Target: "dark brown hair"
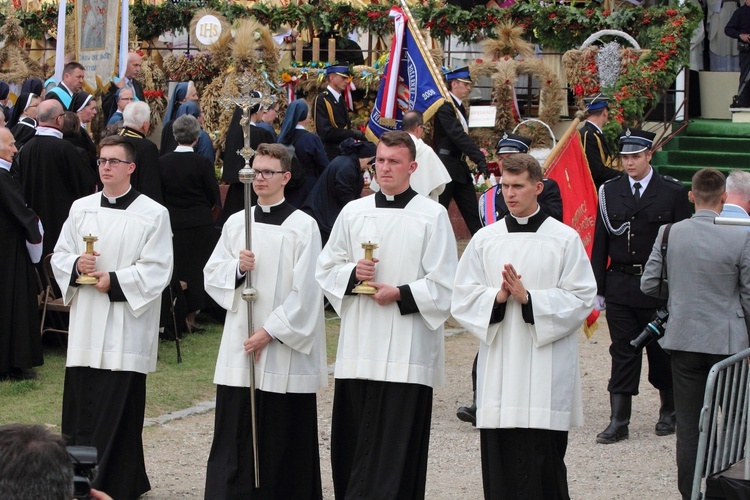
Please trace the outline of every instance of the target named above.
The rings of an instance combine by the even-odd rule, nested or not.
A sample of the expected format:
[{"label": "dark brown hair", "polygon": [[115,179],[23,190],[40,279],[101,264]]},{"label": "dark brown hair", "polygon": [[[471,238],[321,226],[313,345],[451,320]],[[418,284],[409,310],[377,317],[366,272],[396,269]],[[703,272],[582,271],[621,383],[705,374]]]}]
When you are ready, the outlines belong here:
[{"label": "dark brown hair", "polygon": [[519,175],[527,171],[529,179],[534,183],[542,181],[543,175],[541,167],[536,159],[531,155],[523,153],[516,154],[510,154],[503,158],[503,172]]},{"label": "dark brown hair", "polygon": [[408,133],[403,131],[390,131],[384,133],[380,138],[380,142],[386,146],[391,147],[405,147],[408,149],[410,157],[410,161],[414,161],[416,157],[416,146]]}]

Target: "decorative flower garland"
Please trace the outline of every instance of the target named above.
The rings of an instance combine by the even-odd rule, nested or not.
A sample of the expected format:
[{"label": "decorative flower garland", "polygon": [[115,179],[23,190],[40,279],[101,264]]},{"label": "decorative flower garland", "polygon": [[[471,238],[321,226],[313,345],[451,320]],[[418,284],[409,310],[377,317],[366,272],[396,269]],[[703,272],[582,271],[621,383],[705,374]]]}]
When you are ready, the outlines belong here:
[{"label": "decorative flower garland", "polygon": [[643,120],[644,113],[660,96],[660,91],[669,87],[679,71],[689,61],[689,44],[683,42],[690,39],[698,21],[690,15],[693,11],[692,4],[687,4],[688,8],[684,11],[672,8],[662,8],[644,12],[641,18],[643,25],[638,34],[642,45],[649,46],[650,50],[625,49],[621,51],[621,72],[613,85],[600,88],[597,61],[598,47],[591,46],[582,50],[571,50],[565,53],[563,62],[570,85],[582,108],[582,98],[600,91],[611,97],[610,113],[611,119],[604,132],[611,141],[624,126],[639,126]]},{"label": "decorative flower garland", "polygon": [[[654,25],[660,26],[665,8],[624,7],[614,12],[592,8],[580,8],[564,3],[541,3],[529,0],[519,2],[506,9],[497,10],[479,6],[470,11],[451,5],[440,5],[436,0],[432,0],[425,5],[414,6],[411,10],[421,29],[430,29],[434,38],[442,42],[454,34],[462,41],[475,41],[479,35],[493,37],[496,26],[509,20],[527,29],[532,42],[541,44],[545,49],[562,52],[579,46],[591,34],[604,29],[619,29],[640,38],[641,32]],[[273,31],[286,24],[299,29],[311,28],[317,32],[328,32],[336,26],[340,32],[350,32],[356,29],[380,37],[393,32],[388,16],[391,5],[399,3],[392,0],[360,7],[334,0],[321,0],[313,6],[308,3],[281,8],[260,2],[250,7],[226,0],[208,0],[203,6],[219,11],[232,24],[238,19],[253,17]],[[203,7],[193,4],[165,2],[160,5],[152,5],[143,0],[137,0],[131,7],[131,18],[140,39],[150,39],[169,31],[177,31],[187,27],[196,10]],[[40,39],[56,26],[58,7],[54,5],[45,5],[40,11],[16,13],[29,39]],[[702,16],[699,7],[689,2],[673,9],[695,27]],[[4,22],[5,14],[0,12],[0,25]],[[69,3],[68,10],[74,7]]]}]

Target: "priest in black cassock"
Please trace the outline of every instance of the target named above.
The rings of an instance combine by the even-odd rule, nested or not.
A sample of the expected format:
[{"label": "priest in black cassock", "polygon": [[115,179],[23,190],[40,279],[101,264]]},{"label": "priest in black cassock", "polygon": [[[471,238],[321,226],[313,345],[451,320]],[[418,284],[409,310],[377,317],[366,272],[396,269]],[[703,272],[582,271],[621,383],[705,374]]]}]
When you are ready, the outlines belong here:
[{"label": "priest in black cassock", "polygon": [[[443,324],[449,316],[450,299],[457,260],[455,237],[446,210],[436,202],[418,194],[410,187],[410,177],[417,167],[415,145],[408,133],[396,131],[383,134],[377,147],[376,168],[380,192],[352,201],[344,207],[318,260],[316,277],[329,301],[342,319],[335,368],[335,386],[331,434],[331,456],[335,498],[424,498],[433,396],[433,388],[444,384],[444,355]],[[361,244],[369,241],[378,245],[373,260],[365,260]],[[376,293],[369,295],[356,293],[355,288],[360,282],[374,287]]]},{"label": "priest in black cassock", "polygon": [[[287,202],[284,197],[284,188],[291,178],[291,155],[282,144],[263,144],[258,147],[254,163],[257,174],[253,184],[259,203],[251,208],[253,249],[245,249],[245,211],[232,215],[224,226],[221,238],[204,269],[206,290],[227,312],[214,378],[217,388],[214,436],[207,467],[205,499],[282,499],[309,500],[322,498],[317,421],[316,390],[327,386],[327,373],[322,291],[315,281],[315,265],[321,249],[320,235],[313,219]],[[254,469],[250,411],[250,355],[255,357],[255,371],[260,487],[254,489]],[[248,306],[241,298],[247,272],[259,296],[253,304],[253,334],[248,338]]]},{"label": "priest in black cassock", "polygon": [[0,380],[36,378],[29,369],[43,364],[43,358],[37,299],[38,288],[32,262],[39,262],[42,249],[42,234],[38,216],[25,204],[19,184],[10,175],[11,162],[16,152],[13,135],[7,128],[0,128],[0,242],[0,274],[3,278],[0,283]]},{"label": "priest in black cassock", "polygon": [[[62,432],[69,445],[96,446],[98,454],[98,473],[92,485],[119,500],[135,499],[150,489],[144,461],[142,438],[146,396],[146,376],[156,370],[159,324],[162,292],[171,281],[173,253],[169,216],[166,208],[138,192],[129,182],[136,167],[133,145],[119,135],[102,139],[98,163],[104,191],[77,200],[72,206],[53,254],[52,267],[64,301],[71,306],[62,411]],[[97,237],[94,254],[88,254],[82,237],[90,234]],[[98,279],[96,284],[78,284],[76,279],[85,273]]]},{"label": "priest in black cassock", "polygon": [[62,139],[63,107],[57,100],[45,100],[39,103],[37,132],[14,158],[11,172],[21,182],[25,201],[41,219],[47,236],[44,240],[44,256],[51,253],[72,204],[77,199],[94,192],[96,180],[89,166],[88,159],[85,154],[69,142]]},{"label": "priest in black cassock", "polygon": [[128,104],[123,111],[123,129],[118,133],[131,143],[135,149],[137,167],[131,178],[131,183],[133,187],[143,194],[158,202],[163,204],[163,198],[159,165],[159,152],[155,144],[147,138],[150,128],[150,107],[145,101],[139,101]]},{"label": "priest in black cassock", "polygon": [[[238,106],[234,112],[227,132],[223,154],[223,164],[222,181],[229,185],[223,206],[222,215],[222,225],[233,214],[243,209],[244,205],[244,186],[239,180],[239,172],[245,165],[245,160],[238,153],[244,146],[244,139],[243,128],[240,124],[243,114],[242,110]],[[251,118],[249,126],[250,146],[253,150],[263,143],[275,143],[270,132],[256,125]],[[259,112],[261,104],[259,103],[250,109],[251,116]],[[260,93],[256,92],[255,97],[260,98]],[[251,158],[250,162],[251,166],[255,159]],[[253,191],[253,204],[255,200]]]}]

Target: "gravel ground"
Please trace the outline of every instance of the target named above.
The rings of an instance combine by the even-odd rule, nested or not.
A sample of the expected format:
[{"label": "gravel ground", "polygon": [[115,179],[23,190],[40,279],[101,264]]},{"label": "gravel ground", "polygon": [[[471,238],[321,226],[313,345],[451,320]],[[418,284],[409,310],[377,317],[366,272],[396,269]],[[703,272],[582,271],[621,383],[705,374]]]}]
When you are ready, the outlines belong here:
[{"label": "gravel ground", "polygon": [[[596,445],[595,436],[607,425],[610,411],[606,386],[609,374],[608,333],[603,317],[599,322],[599,329],[589,341],[579,331],[579,339],[585,422],[584,426],[570,431],[566,459],[570,492],[573,499],[663,499],[678,498],[674,458],[675,436],[658,437],[653,433],[658,414],[658,392],[642,378],[641,394],[634,398],[629,440],[611,445]],[[446,387],[435,390],[427,484],[427,499],[482,499],[481,470],[479,452],[479,433],[470,425],[458,420],[455,415],[456,408],[471,401],[470,371],[473,358],[478,348],[478,340],[450,325],[446,340]],[[150,426],[143,431],[147,467],[153,490],[142,498],[149,500],[203,497],[205,466],[212,439],[214,411],[204,412]],[[329,456],[330,450],[330,420],[333,390],[331,385],[318,396],[320,444],[324,499],[333,499]]]}]

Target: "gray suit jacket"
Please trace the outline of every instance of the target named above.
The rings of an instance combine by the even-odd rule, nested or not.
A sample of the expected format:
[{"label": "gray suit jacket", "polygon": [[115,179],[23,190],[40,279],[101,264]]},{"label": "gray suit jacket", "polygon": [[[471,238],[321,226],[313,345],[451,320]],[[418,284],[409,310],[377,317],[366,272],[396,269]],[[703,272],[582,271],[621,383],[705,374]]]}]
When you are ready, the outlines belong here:
[{"label": "gray suit jacket", "polygon": [[[723,217],[737,218],[750,219],[750,215],[745,212],[743,208],[736,205],[730,204],[725,204],[721,213],[720,216]],[[744,226],[746,230],[750,230],[750,226]]]},{"label": "gray suit jacket", "polygon": [[[674,224],[669,235],[667,255],[668,309],[670,313],[665,335],[659,342],[664,349],[723,355],[733,354],[748,347],[750,327],[750,232],[740,227],[714,225],[713,220],[718,214],[709,210],[699,210],[692,218]],[[641,289],[645,294],[658,295],[662,265],[661,246],[664,230],[662,225],[641,279]]]}]

